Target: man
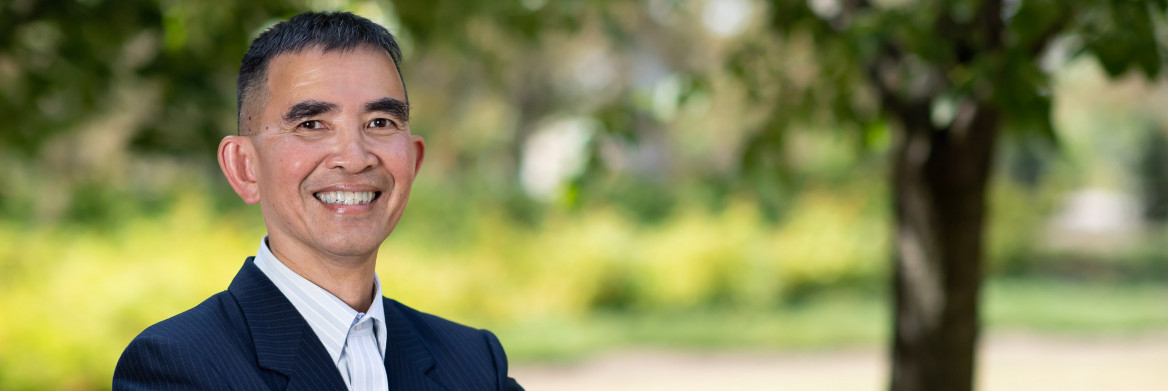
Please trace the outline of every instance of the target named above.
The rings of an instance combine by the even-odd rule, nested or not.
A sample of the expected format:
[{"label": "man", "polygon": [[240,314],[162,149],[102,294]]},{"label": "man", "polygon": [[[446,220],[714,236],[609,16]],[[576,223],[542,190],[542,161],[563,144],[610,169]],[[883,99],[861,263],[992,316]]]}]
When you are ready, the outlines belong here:
[{"label": "man", "polygon": [[274,26],[255,39],[242,61],[238,84],[239,135],[225,137],[218,149],[219,164],[232,187],[247,204],[260,203],[268,232],[255,257],[249,257],[228,288],[188,311],[150,327],[132,341],[119,360],[113,379],[114,390],[148,389],[267,390],[521,390],[508,375],[505,353],[494,335],[413,310],[381,295],[382,288],[375,273],[376,252],[400,219],[424,155],[424,140],[410,132],[408,97],[398,68],[402,56],[393,36],[383,27],[349,13],[304,13]]}]

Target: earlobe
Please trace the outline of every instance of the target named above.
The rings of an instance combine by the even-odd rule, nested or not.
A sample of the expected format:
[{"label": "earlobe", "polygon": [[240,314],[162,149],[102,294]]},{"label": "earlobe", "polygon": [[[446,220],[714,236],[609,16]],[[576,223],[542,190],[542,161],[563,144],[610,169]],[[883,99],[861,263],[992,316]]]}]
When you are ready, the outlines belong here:
[{"label": "earlobe", "polygon": [[242,136],[227,136],[220,143],[217,156],[220,167],[226,178],[236,193],[249,205],[254,204],[259,201],[260,195],[254,171],[253,149],[249,138]]},{"label": "earlobe", "polygon": [[419,172],[423,162],[425,153],[425,145],[424,140],[421,136],[415,135],[411,135],[411,139],[413,146],[415,150],[415,163],[414,171],[415,178]]}]

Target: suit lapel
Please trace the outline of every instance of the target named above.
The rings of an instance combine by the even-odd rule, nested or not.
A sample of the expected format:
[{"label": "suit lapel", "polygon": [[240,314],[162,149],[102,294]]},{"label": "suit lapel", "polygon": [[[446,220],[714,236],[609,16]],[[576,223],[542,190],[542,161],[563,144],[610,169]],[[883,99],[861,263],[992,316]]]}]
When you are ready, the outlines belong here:
[{"label": "suit lapel", "polygon": [[387,334],[387,343],[385,355],[385,364],[390,390],[429,390],[438,391],[447,390],[439,379],[434,357],[412,319],[405,314],[397,302],[384,297],[383,304],[385,310]]},{"label": "suit lapel", "polygon": [[287,390],[334,390],[343,391],[347,389],[341,376],[324,347],[311,328],[291,303],[253,263],[253,257],[249,257],[228,289],[238,302],[251,334],[260,367],[277,372],[287,377]]}]

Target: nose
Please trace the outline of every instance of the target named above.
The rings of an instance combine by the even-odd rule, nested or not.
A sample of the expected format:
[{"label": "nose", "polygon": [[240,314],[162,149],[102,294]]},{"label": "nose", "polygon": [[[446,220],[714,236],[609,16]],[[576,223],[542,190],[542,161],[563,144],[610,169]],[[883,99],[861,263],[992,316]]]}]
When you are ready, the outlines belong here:
[{"label": "nose", "polygon": [[364,134],[360,129],[353,131],[344,131],[336,133],[336,142],[335,151],[328,162],[329,167],[343,170],[350,173],[359,173],[374,167],[378,164],[378,157],[373,153],[369,147],[369,143]]}]

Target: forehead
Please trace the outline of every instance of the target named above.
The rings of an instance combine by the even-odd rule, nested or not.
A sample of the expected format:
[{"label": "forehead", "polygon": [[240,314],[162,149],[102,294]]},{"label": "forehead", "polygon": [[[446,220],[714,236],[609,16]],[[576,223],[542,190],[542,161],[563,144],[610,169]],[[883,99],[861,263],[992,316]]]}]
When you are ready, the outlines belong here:
[{"label": "forehead", "polygon": [[282,107],[306,100],[315,100],[335,103],[343,107],[347,102],[362,103],[387,97],[405,101],[404,88],[392,58],[383,50],[369,46],[362,46],[351,50],[335,50],[325,51],[315,48],[280,54],[271,60],[267,74],[267,87],[270,97],[268,108]]}]

